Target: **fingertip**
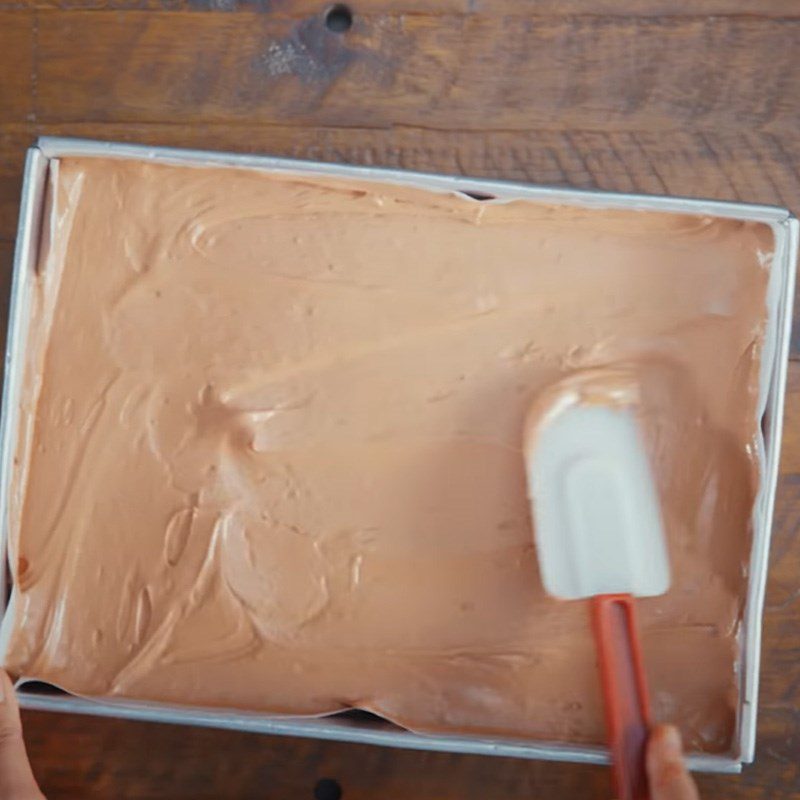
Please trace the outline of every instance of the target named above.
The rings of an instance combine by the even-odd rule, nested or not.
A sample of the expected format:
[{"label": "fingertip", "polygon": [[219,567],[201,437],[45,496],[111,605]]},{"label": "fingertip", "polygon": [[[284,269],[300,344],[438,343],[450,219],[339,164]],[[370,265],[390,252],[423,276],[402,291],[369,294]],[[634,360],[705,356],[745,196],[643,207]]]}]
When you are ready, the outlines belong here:
[{"label": "fingertip", "polygon": [[651,733],[649,739],[648,750],[653,750],[663,758],[677,759],[681,759],[683,755],[683,749],[681,736],[678,728],[672,725],[658,725]]},{"label": "fingertip", "polygon": [[23,739],[21,717],[13,680],[5,670],[0,667],[0,798],[20,798],[20,800],[45,800],[40,790],[31,769]]},{"label": "fingertip", "polygon": [[680,733],[674,726],[663,725],[657,727],[652,731],[648,741],[646,756],[646,767],[653,800],[697,800],[697,789],[686,767]]},{"label": "fingertip", "polygon": [[4,669],[0,669],[0,726],[6,730],[10,727],[16,727],[20,726],[19,708],[13,681],[9,675]]},{"label": "fingertip", "polygon": [[0,667],[0,703],[6,702],[6,700],[14,694],[14,684],[10,676],[6,670]]}]

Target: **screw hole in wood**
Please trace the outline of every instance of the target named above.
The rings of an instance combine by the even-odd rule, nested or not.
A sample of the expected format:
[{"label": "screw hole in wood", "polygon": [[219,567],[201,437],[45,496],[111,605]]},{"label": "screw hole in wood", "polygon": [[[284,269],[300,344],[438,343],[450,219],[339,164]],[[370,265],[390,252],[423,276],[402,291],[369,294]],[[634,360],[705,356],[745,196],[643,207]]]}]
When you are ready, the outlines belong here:
[{"label": "screw hole in wood", "polygon": [[336,4],[328,9],[325,15],[325,24],[328,30],[335,33],[345,33],[352,27],[353,21],[353,16],[352,12],[348,6],[343,4]]},{"label": "screw hole in wood", "polygon": [[329,778],[321,778],[315,785],[313,794],[314,800],[341,800],[342,796],[342,789],[337,781]]}]

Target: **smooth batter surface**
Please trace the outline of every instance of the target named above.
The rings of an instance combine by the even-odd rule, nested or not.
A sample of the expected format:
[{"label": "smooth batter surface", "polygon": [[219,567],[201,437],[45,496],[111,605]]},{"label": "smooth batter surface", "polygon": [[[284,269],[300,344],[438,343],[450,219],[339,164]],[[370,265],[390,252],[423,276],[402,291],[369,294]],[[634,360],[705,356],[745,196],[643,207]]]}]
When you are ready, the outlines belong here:
[{"label": "smooth batter surface", "polygon": [[657,715],[680,723],[692,749],[725,751],[736,722],[738,643],[757,471],[753,455],[758,427],[756,405],[771,235],[767,226],[700,217],[553,207],[520,201],[503,205],[385,185],[70,157],[52,171],[44,248],[36,281],[11,525],[12,609],[5,622],[6,667],[82,694],[308,715],[360,706],[418,731],[476,732],[579,742],[602,740],[602,711],[586,605],[550,600],[542,591],[537,571],[521,454],[524,414],[540,392],[573,370],[622,362],[637,365],[644,389],[648,441],[664,505],[674,583],[667,596],[641,602],[646,657]]}]

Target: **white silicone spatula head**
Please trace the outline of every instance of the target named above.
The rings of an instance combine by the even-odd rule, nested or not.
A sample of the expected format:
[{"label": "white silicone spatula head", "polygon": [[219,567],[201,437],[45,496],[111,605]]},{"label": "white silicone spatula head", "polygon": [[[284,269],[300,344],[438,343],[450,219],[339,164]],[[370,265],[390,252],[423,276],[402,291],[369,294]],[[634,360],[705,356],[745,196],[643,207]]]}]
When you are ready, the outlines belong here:
[{"label": "white silicone spatula head", "polygon": [[537,552],[544,586],[549,593],[565,600],[609,594],[659,595],[669,587],[669,570],[658,497],[635,412],[636,395],[627,384],[614,385],[618,374],[597,371],[568,382],[548,394],[546,401],[533,409],[527,425],[524,444],[528,489],[532,505]]}]

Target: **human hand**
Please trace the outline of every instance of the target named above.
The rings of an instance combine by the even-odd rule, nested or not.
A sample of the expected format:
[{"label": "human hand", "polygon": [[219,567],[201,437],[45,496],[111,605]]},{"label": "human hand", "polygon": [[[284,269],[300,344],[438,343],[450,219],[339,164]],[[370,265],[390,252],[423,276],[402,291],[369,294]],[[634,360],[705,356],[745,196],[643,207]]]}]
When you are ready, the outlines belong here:
[{"label": "human hand", "polygon": [[680,735],[677,729],[671,726],[657,726],[650,735],[646,753],[646,767],[651,795],[651,800],[699,800],[699,794],[695,783],[686,768]]},{"label": "human hand", "polygon": [[24,745],[19,708],[12,682],[5,671],[0,670],[0,800],[45,800],[33,775]]}]

